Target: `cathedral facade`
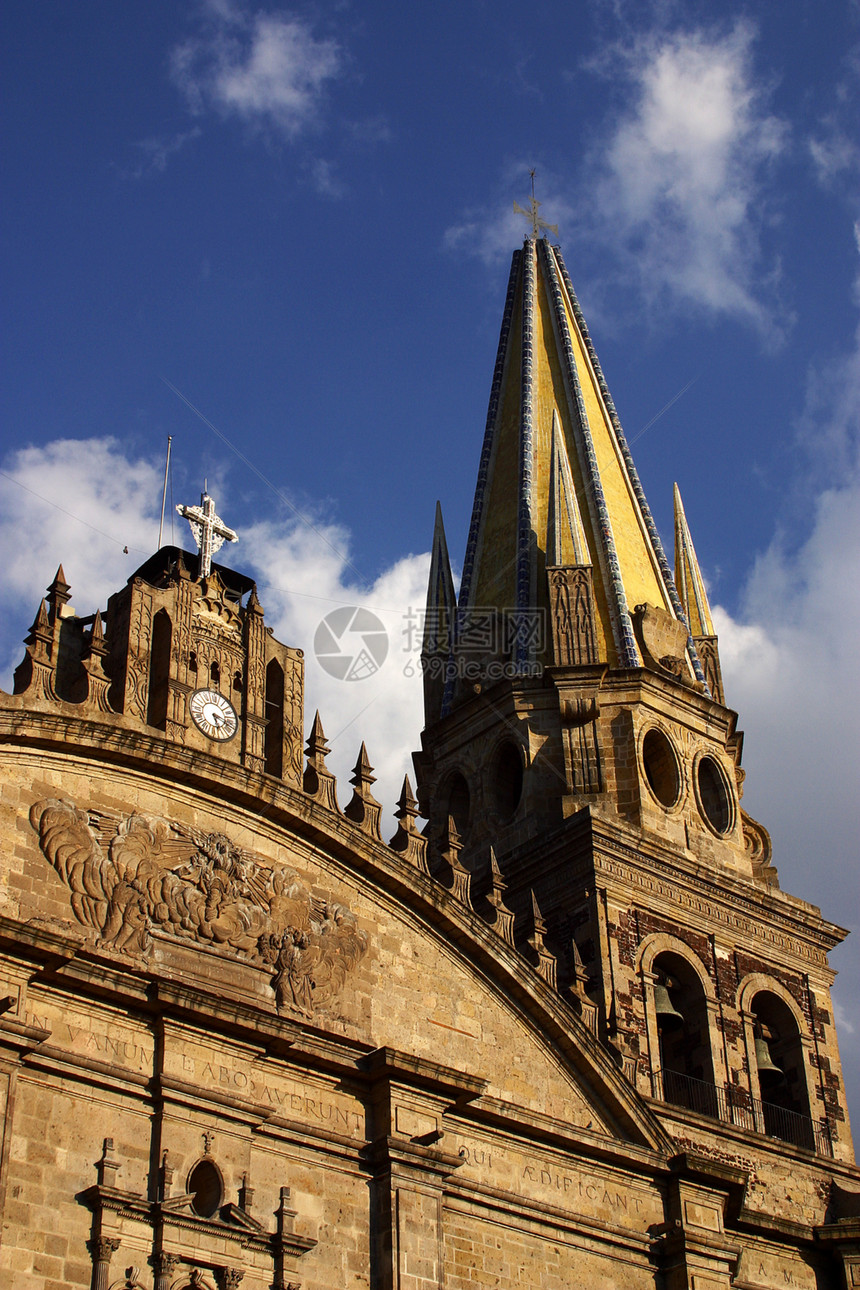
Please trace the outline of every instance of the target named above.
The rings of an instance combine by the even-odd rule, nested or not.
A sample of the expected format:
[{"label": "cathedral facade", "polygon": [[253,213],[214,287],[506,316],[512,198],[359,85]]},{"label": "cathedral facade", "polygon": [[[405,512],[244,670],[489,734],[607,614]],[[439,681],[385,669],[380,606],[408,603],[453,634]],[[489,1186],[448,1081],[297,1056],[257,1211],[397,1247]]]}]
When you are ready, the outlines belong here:
[{"label": "cathedral facade", "polygon": [[384,825],[364,744],[347,792],[335,783],[320,715],[305,724],[302,651],[274,640],[252,580],[211,560],[224,529],[208,496],[189,512],[200,554],[161,547],[98,612],[77,613],[61,567],[38,609],[11,695],[1,695],[0,986],[0,1280],[16,1290],[585,1290],[816,1290],[860,1286],[860,1198],[830,996],[829,952],[846,934],[816,908],[781,891],[767,830],[743,810],[742,736],[721,679],[718,644],[683,505],[675,489],[675,570],[670,569],[562,257],[536,224],[512,262],[460,590],[456,593],[438,509],[422,648],[426,724],[391,825]]}]

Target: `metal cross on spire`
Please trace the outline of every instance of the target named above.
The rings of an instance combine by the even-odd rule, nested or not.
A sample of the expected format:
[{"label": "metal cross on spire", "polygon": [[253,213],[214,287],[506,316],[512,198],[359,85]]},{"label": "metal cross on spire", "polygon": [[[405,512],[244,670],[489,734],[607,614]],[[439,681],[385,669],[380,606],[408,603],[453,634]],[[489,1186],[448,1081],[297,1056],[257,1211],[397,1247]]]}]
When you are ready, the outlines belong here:
[{"label": "metal cross on spire", "polygon": [[207,481],[204,481],[204,488],[199,506],[192,507],[176,505],[177,512],[189,521],[193,536],[200,553],[199,579],[207,578],[211,571],[212,557],[221,547],[224,541],[234,542],[238,541],[238,536],[234,531],[226,526],[216,514],[214,501],[207,491]]},{"label": "metal cross on spire", "polygon": [[541,235],[541,229],[552,233],[558,238],[558,226],[548,224],[537,215],[541,203],[536,200],[534,188],[535,170],[531,168],[529,172],[531,179],[531,193],[530,206],[527,211],[514,200],[513,207],[515,213],[522,215],[531,220],[532,224],[533,236],[538,239]]}]

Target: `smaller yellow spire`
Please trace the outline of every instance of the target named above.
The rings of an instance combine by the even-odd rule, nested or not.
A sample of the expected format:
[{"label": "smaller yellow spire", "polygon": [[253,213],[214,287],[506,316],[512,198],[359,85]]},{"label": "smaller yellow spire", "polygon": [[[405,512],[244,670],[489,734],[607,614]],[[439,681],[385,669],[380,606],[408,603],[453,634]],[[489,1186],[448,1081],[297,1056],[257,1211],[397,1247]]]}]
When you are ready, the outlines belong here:
[{"label": "smaller yellow spire", "polygon": [[579,508],[557,409],[553,408],[552,420],[550,472],[547,525],[546,566],[588,565],[592,562]]},{"label": "smaller yellow spire", "polygon": [[675,566],[675,582],[687,620],[692,638],[715,636],[707,594],[685,514],[678,485],[674,484]]}]

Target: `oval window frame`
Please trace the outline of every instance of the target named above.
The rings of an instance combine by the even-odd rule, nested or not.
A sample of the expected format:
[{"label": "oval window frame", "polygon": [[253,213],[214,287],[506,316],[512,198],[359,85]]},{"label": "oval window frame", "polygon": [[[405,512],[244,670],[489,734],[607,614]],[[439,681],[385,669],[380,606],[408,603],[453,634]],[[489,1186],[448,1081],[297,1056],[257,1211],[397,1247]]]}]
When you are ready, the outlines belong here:
[{"label": "oval window frame", "polygon": [[[684,797],[684,780],[681,759],[675,744],[664,728],[658,725],[650,725],[643,732],[640,743],[639,758],[643,778],[652,797],[666,813],[679,810]],[[657,755],[662,755],[674,773],[674,796],[666,801],[649,773],[649,763],[653,758],[647,754],[646,746],[653,736],[660,740],[662,745]]]},{"label": "oval window frame", "polygon": [[[708,828],[716,837],[725,838],[731,834],[735,827],[737,816],[736,798],[723,767],[712,753],[703,751],[697,755],[693,770],[693,782],[696,801],[700,816]],[[722,803],[725,813],[725,823],[721,826],[714,817],[714,813],[708,799],[710,794],[702,784],[703,771],[706,766],[714,776],[712,788],[722,790]]]}]

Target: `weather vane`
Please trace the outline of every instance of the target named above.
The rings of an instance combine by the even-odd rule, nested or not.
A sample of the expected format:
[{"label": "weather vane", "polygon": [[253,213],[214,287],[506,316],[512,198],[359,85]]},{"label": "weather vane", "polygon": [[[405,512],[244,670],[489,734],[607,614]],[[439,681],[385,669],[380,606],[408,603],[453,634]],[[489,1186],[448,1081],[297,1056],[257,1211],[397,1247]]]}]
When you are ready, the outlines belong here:
[{"label": "weather vane", "polygon": [[212,558],[225,541],[238,542],[238,536],[233,530],[227,527],[215,513],[215,504],[207,490],[208,481],[204,481],[204,488],[199,506],[192,507],[177,505],[176,509],[179,514],[188,520],[200,555],[199,579],[207,578],[211,570]]},{"label": "weather vane", "polygon": [[529,172],[531,179],[531,192],[530,207],[527,211],[515,201],[513,205],[514,212],[524,216],[532,222],[533,235],[536,239],[541,236],[541,229],[552,233],[558,238],[558,226],[547,223],[538,216],[538,210],[541,204],[535,197],[535,170],[531,168]]}]

